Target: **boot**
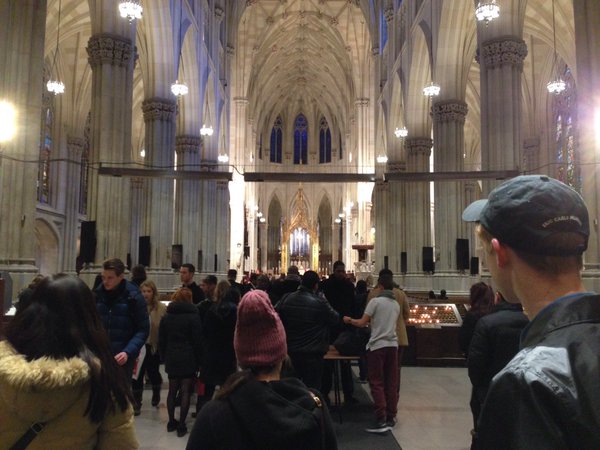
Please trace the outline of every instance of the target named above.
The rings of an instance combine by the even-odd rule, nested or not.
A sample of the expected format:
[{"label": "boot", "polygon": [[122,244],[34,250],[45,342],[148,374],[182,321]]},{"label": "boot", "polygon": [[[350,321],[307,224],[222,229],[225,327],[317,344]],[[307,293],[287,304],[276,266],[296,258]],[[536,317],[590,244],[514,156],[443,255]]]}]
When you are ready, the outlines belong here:
[{"label": "boot", "polygon": [[139,416],[141,413],[143,390],[134,390],[133,393],[134,401],[133,405],[134,411],[134,416]]},{"label": "boot", "polygon": [[160,401],[160,397],[161,385],[153,385],[152,388],[152,398],[151,403],[153,407],[157,407],[159,405]]}]

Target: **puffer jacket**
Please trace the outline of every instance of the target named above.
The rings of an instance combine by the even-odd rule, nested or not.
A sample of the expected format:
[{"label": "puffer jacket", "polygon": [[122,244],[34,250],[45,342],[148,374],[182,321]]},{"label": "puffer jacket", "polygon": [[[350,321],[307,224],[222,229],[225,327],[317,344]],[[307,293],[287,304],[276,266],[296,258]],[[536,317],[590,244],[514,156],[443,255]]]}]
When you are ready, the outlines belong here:
[{"label": "puffer jacket", "polygon": [[189,438],[186,449],[221,450],[337,450],[337,443],[330,416],[323,400],[319,398],[321,405],[322,420],[313,413],[316,407],[314,396],[300,380],[293,378],[288,378],[277,381],[265,382],[252,380],[240,385],[226,398],[213,400],[206,404],[199,413]]},{"label": "puffer jacket", "polygon": [[541,310],[524,330],[521,339],[521,350],[502,371],[494,377],[480,417],[478,437],[483,449],[542,449],[546,450],[569,449],[600,449],[600,296],[592,293],[577,293],[560,298]]},{"label": "puffer jacket", "polygon": [[84,414],[88,401],[90,389],[90,375],[88,365],[79,358],[62,359],[42,358],[29,361],[12,347],[8,341],[0,341],[0,449],[10,448],[27,430],[33,424],[39,422],[48,422],[44,428],[28,446],[26,450],[53,450],[120,449],[124,450],[135,449],[139,447],[136,437],[133,420],[133,411],[131,407],[122,413],[118,407],[116,412],[108,414],[101,423],[92,423]]},{"label": "puffer jacket", "polygon": [[129,359],[136,358],[148,337],[150,329],[149,317],[145,300],[136,285],[123,279],[114,291],[107,291],[101,283],[94,292],[96,296],[96,305],[104,326],[108,333],[112,351],[115,355],[121,352],[127,353]]},{"label": "puffer jacket", "polygon": [[301,285],[296,291],[283,297],[277,304],[275,308],[279,315],[286,331],[288,353],[318,354],[322,355],[326,353],[329,347],[329,337],[330,327],[339,323],[339,315],[324,298],[320,298],[311,290]]}]

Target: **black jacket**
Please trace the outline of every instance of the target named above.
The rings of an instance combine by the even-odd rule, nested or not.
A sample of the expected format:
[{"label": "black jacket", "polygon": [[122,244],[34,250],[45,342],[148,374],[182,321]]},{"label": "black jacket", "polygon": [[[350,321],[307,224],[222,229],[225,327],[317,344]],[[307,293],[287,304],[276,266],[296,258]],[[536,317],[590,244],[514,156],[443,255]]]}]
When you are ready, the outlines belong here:
[{"label": "black jacket", "polygon": [[168,305],[166,315],[162,318],[159,329],[159,350],[161,357],[165,362],[165,370],[170,377],[179,378],[194,375],[199,368],[202,360],[202,324],[195,305],[177,302],[172,302]]},{"label": "black jacket", "polygon": [[213,303],[204,316],[203,325],[203,334],[205,343],[204,356],[204,363],[202,369],[202,378],[206,383],[216,385],[222,385],[230,374],[235,373],[237,366],[236,357],[233,344],[237,313],[236,305],[232,303],[226,303],[222,301],[220,305]]},{"label": "black jacket", "polygon": [[280,316],[286,332],[288,350],[290,354],[296,353],[325,355],[329,347],[329,328],[339,322],[339,315],[324,298],[319,297],[306,287],[300,286],[296,291],[282,298],[276,306],[276,310]]},{"label": "black jacket", "polygon": [[[287,378],[279,381],[263,382],[252,380],[240,385],[225,399],[212,400],[203,407],[194,424],[186,449],[221,450],[337,450],[336,438],[327,408],[322,400],[322,424],[313,411],[316,407],[313,396],[308,389],[299,379]],[[326,445],[320,445],[323,439]]]},{"label": "black jacket", "polygon": [[493,380],[479,421],[479,440],[483,449],[542,449],[546,450],[567,449],[600,449],[600,295],[587,293],[566,296],[545,307],[523,331],[521,339],[521,350]]},{"label": "black jacket", "polygon": [[187,285],[183,285],[181,286],[186,287],[192,291],[192,302],[197,305],[205,299],[205,295],[203,290],[193,281],[191,284]]}]

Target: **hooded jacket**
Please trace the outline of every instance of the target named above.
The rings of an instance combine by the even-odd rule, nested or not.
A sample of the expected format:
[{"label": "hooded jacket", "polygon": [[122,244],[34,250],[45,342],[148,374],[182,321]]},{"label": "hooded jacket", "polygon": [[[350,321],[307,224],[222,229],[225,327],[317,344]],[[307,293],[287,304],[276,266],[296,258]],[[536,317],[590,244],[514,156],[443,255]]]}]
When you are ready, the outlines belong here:
[{"label": "hooded jacket", "polygon": [[28,446],[27,450],[50,450],[120,449],[124,450],[135,449],[139,447],[135,434],[131,406],[124,413],[117,407],[116,412],[107,414],[101,423],[93,423],[84,413],[88,403],[90,387],[90,378],[89,367],[81,358],[60,359],[42,358],[29,361],[15,350],[7,340],[0,341],[0,449],[9,448],[24,435],[31,425],[38,422],[47,422],[45,427]]},{"label": "hooded jacket", "polygon": [[[268,382],[251,380],[237,387],[227,398],[213,400],[203,407],[193,427],[186,449],[219,450],[337,450],[337,444],[330,417],[323,401],[323,420],[322,425],[313,413],[315,402],[312,394],[300,380],[292,378]],[[323,438],[326,445],[321,445]]]}]

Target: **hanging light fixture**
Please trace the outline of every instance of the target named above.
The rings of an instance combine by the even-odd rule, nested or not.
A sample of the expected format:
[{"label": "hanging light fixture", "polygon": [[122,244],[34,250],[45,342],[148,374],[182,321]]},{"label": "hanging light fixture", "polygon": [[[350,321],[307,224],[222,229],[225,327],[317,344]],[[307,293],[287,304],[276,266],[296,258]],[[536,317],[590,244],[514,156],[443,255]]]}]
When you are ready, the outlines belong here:
[{"label": "hanging light fixture", "polygon": [[385,154],[381,154],[376,157],[376,159],[377,163],[382,164],[383,164],[387,163],[388,159],[388,158]]},{"label": "hanging light fixture", "polygon": [[[174,95],[179,98],[188,94],[188,87],[184,82],[180,82],[177,78],[176,80],[171,86],[171,90]],[[183,44],[182,37],[182,26],[183,4],[183,0],[182,0],[180,10],[179,33],[179,43],[180,47],[179,52],[178,63],[181,63],[182,69],[183,73],[183,65],[182,48]]]},{"label": "hanging light fixture", "polygon": [[218,158],[218,162],[222,163],[226,163],[229,161],[229,157],[228,155],[223,153],[224,154],[219,154],[217,160]]},{"label": "hanging light fixture", "polygon": [[430,12],[431,28],[430,37],[430,49],[432,56],[432,66],[431,70],[432,80],[429,85],[425,86],[423,89],[423,94],[427,97],[431,97],[439,95],[440,91],[440,86],[433,81],[434,76],[433,59],[433,43],[434,41],[433,36],[435,29],[435,25],[433,19],[433,0],[430,0]]},{"label": "hanging light fixture", "polygon": [[200,130],[200,134],[203,136],[212,136],[213,132],[213,130],[212,126],[204,124],[203,124]]},{"label": "hanging light fixture", "polygon": [[[551,81],[547,84],[547,88],[550,94],[559,94],[566,89],[566,83],[559,77],[556,79]],[[553,71],[556,70],[557,57],[556,46],[556,38],[555,19],[555,15],[554,0],[552,0],[552,8],[553,30],[553,47],[554,53],[552,69]]]},{"label": "hanging light fixture", "polygon": [[407,137],[408,133],[408,130],[404,126],[401,128],[396,127],[394,134],[397,138],[403,138]]},{"label": "hanging light fixture", "polygon": [[495,0],[485,1],[479,2],[475,10],[476,17],[478,21],[484,21],[485,25],[487,26],[489,22],[496,18],[498,18],[500,9]]},{"label": "hanging light fixture", "polygon": [[[63,94],[65,90],[65,85],[60,80],[57,75],[57,80],[50,79],[47,83],[47,90],[55,95]],[[59,49],[60,25],[61,17],[61,6],[62,0],[59,0],[58,16],[57,33],[57,40],[56,44],[51,71],[51,77],[54,73],[56,68],[56,62],[57,56]]]},{"label": "hanging light fixture", "polygon": [[119,11],[122,18],[127,18],[130,23],[137,19],[142,19],[143,8],[141,5],[140,0],[129,0],[127,1],[121,1],[119,4]]}]

